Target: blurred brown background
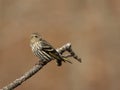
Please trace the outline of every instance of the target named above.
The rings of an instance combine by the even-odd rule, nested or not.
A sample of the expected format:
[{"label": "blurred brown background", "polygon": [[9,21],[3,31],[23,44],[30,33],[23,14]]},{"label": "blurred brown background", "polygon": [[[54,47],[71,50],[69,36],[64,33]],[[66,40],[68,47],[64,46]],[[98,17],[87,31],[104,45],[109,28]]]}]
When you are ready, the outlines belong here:
[{"label": "blurred brown background", "polygon": [[82,64],[78,63],[78,62],[71,58],[72,64],[64,63],[62,67],[57,67],[54,60],[47,65],[38,73],[34,76],[21,85],[15,90],[120,90],[120,29],[120,0],[0,0],[0,88],[1,88],[22,75],[32,67],[36,63],[38,59],[34,56],[29,45],[30,34],[33,32],[39,32],[47,40],[51,43],[57,48],[68,42],[71,42],[76,53],[82,58],[83,62]]}]

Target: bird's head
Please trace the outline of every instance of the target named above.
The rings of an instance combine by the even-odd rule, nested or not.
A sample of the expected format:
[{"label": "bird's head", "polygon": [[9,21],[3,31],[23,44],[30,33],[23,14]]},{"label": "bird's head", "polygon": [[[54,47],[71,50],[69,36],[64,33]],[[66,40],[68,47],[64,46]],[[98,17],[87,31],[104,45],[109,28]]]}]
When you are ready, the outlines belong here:
[{"label": "bird's head", "polygon": [[31,43],[32,43],[42,40],[42,38],[40,34],[38,33],[32,33],[30,39],[31,37]]}]

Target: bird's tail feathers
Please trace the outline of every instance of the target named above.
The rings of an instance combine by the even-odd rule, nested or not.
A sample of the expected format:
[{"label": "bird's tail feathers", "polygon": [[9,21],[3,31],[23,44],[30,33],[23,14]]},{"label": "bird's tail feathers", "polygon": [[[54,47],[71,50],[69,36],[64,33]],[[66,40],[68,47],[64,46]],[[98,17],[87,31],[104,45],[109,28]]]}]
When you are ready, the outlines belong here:
[{"label": "bird's tail feathers", "polygon": [[72,64],[73,63],[66,58],[64,56],[62,61],[67,62]]}]

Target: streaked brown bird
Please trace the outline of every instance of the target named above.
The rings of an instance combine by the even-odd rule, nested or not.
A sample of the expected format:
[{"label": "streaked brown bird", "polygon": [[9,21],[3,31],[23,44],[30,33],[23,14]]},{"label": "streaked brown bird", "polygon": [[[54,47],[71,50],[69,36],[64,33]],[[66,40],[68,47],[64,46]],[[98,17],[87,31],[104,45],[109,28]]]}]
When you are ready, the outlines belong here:
[{"label": "streaked brown bird", "polygon": [[42,38],[40,34],[38,33],[33,33],[31,34],[30,45],[31,46],[33,53],[40,59],[40,63],[42,61],[47,61],[48,59],[48,61],[52,59],[56,59],[57,65],[57,66],[61,66],[62,65],[62,61],[64,61],[65,63],[66,59],[61,56],[52,45]]}]

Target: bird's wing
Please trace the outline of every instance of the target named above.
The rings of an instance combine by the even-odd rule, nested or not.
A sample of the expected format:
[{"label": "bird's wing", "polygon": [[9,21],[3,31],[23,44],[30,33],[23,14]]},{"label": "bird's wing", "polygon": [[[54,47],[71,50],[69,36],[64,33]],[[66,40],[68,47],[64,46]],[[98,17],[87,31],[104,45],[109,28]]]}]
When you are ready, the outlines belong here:
[{"label": "bird's wing", "polygon": [[46,52],[50,55],[56,59],[61,59],[60,55],[59,54],[54,48],[53,46],[46,41],[45,40],[41,42],[42,48],[42,50]]},{"label": "bird's wing", "polygon": [[54,51],[55,50],[51,44],[44,40],[44,41],[41,42],[42,50],[47,51]]},{"label": "bird's wing", "polygon": [[51,56],[55,58],[54,59],[60,60],[61,62],[61,60],[65,62],[65,61],[71,63],[70,61],[69,61],[65,58],[64,58],[61,56],[60,55],[54,48],[53,46],[46,41],[45,40],[41,42],[42,48],[43,51],[47,53]]}]

